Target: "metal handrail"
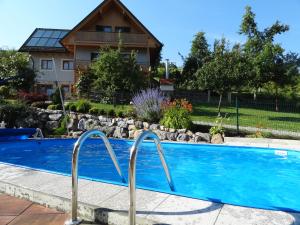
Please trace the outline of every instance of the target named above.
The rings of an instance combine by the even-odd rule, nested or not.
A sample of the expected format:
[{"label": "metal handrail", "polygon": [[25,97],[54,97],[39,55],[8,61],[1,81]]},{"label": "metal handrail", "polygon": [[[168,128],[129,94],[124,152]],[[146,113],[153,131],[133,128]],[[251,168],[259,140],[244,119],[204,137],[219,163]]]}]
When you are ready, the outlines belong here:
[{"label": "metal handrail", "polygon": [[42,130],[40,128],[36,128],[36,133],[34,134],[34,138],[38,138],[38,137],[42,139],[44,139],[44,136]]},{"label": "metal handrail", "polygon": [[135,225],[136,223],[136,161],[139,145],[147,138],[152,138],[154,141],[156,145],[159,155],[162,164],[169,184],[171,190],[175,192],[175,187],[173,182],[172,177],[167,164],[165,158],[159,137],[154,133],[151,131],[146,131],[141,134],[140,134],[130,151],[129,172],[129,190],[130,198],[129,219],[129,225]]},{"label": "metal handrail", "polygon": [[98,130],[92,130],[86,132],[80,136],[80,137],[77,141],[74,146],[72,158],[72,211],[71,220],[65,222],[65,225],[76,225],[81,223],[81,220],[78,219],[78,214],[77,210],[78,206],[78,156],[81,148],[85,141],[90,137],[94,135],[100,136],[102,139],[114,164],[116,168],[118,173],[122,179],[122,183],[126,183],[126,181],[124,177],[120,168],[119,163],[106,135],[102,132]]}]

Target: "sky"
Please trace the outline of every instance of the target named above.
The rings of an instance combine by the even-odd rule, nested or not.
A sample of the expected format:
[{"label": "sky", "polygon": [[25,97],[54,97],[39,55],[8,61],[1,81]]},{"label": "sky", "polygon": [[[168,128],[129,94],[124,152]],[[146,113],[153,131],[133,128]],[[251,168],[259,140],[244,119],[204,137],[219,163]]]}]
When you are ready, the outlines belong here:
[{"label": "sky", "polygon": [[[121,0],[129,9],[164,45],[162,53],[163,59],[169,59],[180,67],[182,64],[182,60],[178,53],[180,53],[185,56],[189,54],[191,43],[195,34],[200,31],[205,32],[210,45],[212,45],[215,39],[226,38],[232,43],[242,42],[246,39],[238,33],[240,24],[247,5],[251,6],[256,15],[259,28],[263,29],[271,25],[277,20],[290,26],[290,31],[277,37],[276,42],[281,43],[286,50],[300,53],[300,0]],[[103,1],[101,0],[0,0],[0,48],[13,48],[18,49],[26,40],[36,27],[70,29],[76,25],[89,13]]]}]

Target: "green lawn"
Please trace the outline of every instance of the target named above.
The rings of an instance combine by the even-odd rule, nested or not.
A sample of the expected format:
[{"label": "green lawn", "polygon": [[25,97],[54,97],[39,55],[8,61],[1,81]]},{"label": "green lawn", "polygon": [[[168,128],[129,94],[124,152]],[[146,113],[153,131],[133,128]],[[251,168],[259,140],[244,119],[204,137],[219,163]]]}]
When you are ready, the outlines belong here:
[{"label": "green lawn", "polygon": [[92,103],[92,107],[95,107],[100,109],[104,109],[106,111],[113,109],[114,109],[116,113],[117,112],[121,111],[125,112],[129,111],[132,107],[133,106],[127,105],[117,105],[115,108],[113,105],[109,104],[96,103]]},{"label": "green lawn", "polygon": [[[300,113],[277,112],[272,110],[267,110],[248,108],[239,108],[239,120],[240,126],[246,126],[264,128],[268,128],[278,130],[282,130],[298,132],[300,131]],[[192,117],[193,121],[197,121],[214,122],[216,118],[217,114],[217,108],[218,107],[204,104],[202,105],[194,105],[194,109]],[[224,120],[224,124],[236,125],[236,107],[223,107],[221,110],[223,115],[227,113],[229,116],[229,120]]]}]

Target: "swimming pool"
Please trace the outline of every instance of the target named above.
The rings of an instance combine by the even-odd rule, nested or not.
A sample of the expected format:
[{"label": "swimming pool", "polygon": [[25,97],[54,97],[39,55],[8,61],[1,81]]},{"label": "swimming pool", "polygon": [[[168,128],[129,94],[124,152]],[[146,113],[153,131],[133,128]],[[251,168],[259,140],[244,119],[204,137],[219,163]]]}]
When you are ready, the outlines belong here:
[{"label": "swimming pool", "polygon": [[[207,145],[164,143],[162,145],[171,171],[176,189],[175,194],[194,198],[250,207],[289,211],[300,211],[300,152],[288,151],[288,156],[275,154],[275,149]],[[72,139],[60,140],[27,140],[16,142],[0,142],[0,161],[21,166],[58,173],[70,175],[71,171],[71,161],[72,147],[76,140]],[[81,151],[79,157],[79,176],[85,178],[123,185],[105,148],[101,139],[88,139]],[[164,174],[154,143],[146,141],[141,147],[137,161],[137,187],[162,192],[170,193],[169,187]],[[120,164],[123,173],[127,176],[129,153],[129,149],[134,142],[125,140],[110,140]]]}]

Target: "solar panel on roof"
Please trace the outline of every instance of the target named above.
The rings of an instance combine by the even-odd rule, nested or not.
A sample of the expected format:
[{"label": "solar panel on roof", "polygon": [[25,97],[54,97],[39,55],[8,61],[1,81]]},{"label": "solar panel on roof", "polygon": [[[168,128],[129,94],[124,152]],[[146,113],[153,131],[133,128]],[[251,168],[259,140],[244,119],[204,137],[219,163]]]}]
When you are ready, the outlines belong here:
[{"label": "solar panel on roof", "polygon": [[45,46],[46,42],[47,42],[48,38],[40,38],[40,40],[38,42],[36,46]]},{"label": "solar panel on roof", "polygon": [[54,47],[57,40],[58,39],[52,38],[51,38],[47,40],[49,41],[46,43],[47,48],[48,47]]},{"label": "solar panel on roof", "polygon": [[59,38],[63,38],[68,32],[69,31],[62,31],[59,37]]},{"label": "solar panel on roof", "polygon": [[61,33],[61,31],[54,31],[52,34],[51,38],[59,38],[59,37]]},{"label": "solar panel on roof", "polygon": [[25,45],[28,46],[36,46],[36,45],[40,38],[31,38],[30,41]]},{"label": "solar panel on roof", "polygon": [[49,30],[45,31],[45,32],[42,37],[46,38],[50,38],[53,32],[52,30]]},{"label": "solar panel on roof", "polygon": [[33,37],[42,37],[45,32],[45,30],[42,30],[40,29],[36,31],[33,35]]}]

